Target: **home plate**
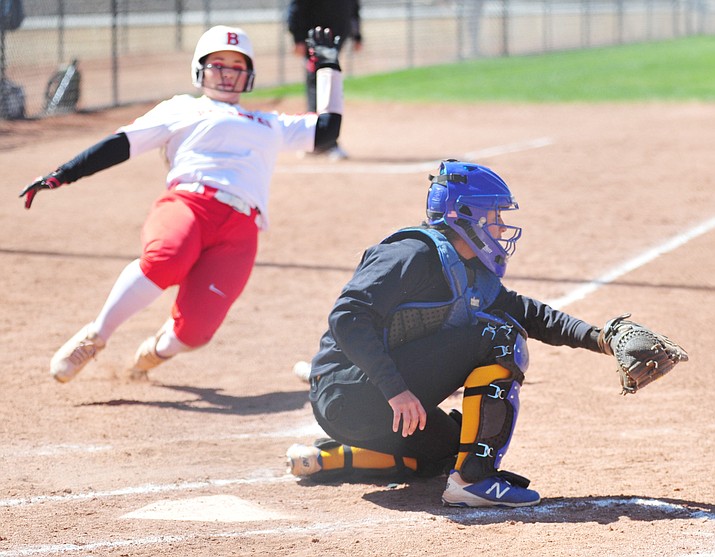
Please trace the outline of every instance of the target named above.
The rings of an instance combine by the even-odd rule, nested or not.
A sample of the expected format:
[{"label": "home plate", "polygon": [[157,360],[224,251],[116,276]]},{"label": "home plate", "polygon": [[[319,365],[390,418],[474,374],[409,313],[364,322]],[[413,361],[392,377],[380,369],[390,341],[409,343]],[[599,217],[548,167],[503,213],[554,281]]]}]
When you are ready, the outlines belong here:
[{"label": "home plate", "polygon": [[282,514],[264,508],[234,496],[218,495],[179,500],[165,500],[154,503],[132,512],[125,514],[120,518],[182,521],[225,522],[241,522],[271,520],[286,518]]}]

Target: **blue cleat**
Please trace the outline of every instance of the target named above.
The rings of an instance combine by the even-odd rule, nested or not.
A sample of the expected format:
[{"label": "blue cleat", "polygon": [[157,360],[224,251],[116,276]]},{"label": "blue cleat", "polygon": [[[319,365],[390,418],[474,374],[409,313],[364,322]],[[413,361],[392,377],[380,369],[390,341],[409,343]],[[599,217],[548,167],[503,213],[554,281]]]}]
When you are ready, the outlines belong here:
[{"label": "blue cleat", "polygon": [[463,480],[458,471],[453,470],[448,477],[447,485],[442,497],[442,501],[445,506],[468,507],[520,507],[537,505],[541,500],[540,496],[537,492],[515,484],[498,474],[485,478],[475,483],[469,483]]}]

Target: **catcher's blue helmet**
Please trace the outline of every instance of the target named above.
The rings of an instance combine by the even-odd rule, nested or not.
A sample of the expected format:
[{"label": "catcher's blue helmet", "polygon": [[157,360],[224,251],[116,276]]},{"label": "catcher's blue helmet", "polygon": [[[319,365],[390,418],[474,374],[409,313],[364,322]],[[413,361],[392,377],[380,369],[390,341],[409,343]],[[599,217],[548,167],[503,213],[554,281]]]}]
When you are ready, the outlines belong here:
[{"label": "catcher's blue helmet", "polygon": [[441,162],[438,176],[430,176],[431,182],[427,198],[427,223],[433,226],[444,225],[455,231],[469,246],[484,265],[498,276],[503,278],[506,268],[507,260],[515,252],[517,240],[521,237],[521,227],[504,225],[500,215],[501,211],[518,209],[518,205],[505,182],[495,173],[487,167],[478,164],[451,160]]}]

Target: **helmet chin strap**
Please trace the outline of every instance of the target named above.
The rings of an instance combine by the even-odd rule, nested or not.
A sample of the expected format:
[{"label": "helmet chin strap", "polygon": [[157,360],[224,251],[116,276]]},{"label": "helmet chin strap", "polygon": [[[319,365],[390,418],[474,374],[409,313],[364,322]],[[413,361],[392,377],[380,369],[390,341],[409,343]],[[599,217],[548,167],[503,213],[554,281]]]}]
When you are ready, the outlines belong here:
[{"label": "helmet chin strap", "polygon": [[458,219],[453,223],[463,229],[469,238],[479,250],[483,249],[485,245],[483,241],[477,236],[476,232],[473,227],[471,222],[465,219]]},{"label": "helmet chin strap", "polygon": [[446,186],[448,181],[463,183],[468,183],[466,176],[459,174],[443,174],[435,176],[431,174],[429,176],[430,182]]},{"label": "helmet chin strap", "polygon": [[[471,222],[465,219],[457,219],[454,224],[464,230],[468,237],[473,243],[473,251],[475,247],[480,252],[484,251],[485,244],[477,235]],[[506,258],[499,254],[495,254],[493,257],[493,263],[499,266],[504,266],[506,263]],[[475,250],[475,254],[485,265],[486,263]]]}]

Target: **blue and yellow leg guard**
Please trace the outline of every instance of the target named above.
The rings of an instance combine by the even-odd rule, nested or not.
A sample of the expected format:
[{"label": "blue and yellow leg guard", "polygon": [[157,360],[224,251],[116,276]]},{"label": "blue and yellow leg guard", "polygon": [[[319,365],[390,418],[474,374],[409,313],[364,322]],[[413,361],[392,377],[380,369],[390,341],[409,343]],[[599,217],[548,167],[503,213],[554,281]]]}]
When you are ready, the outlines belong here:
[{"label": "blue and yellow leg guard", "polygon": [[407,470],[417,471],[417,459],[408,457],[401,457],[361,448],[341,444],[331,439],[320,439],[313,444],[320,450],[320,456],[322,463],[322,473],[338,476],[342,473],[349,475],[354,472],[358,472],[366,474],[384,475],[393,473],[398,474]]},{"label": "blue and yellow leg guard", "polygon": [[485,477],[495,474],[509,445],[519,411],[519,390],[522,382],[514,378],[515,373],[498,364],[474,368],[467,378],[464,389],[459,452],[455,468],[466,482],[476,482]]}]

